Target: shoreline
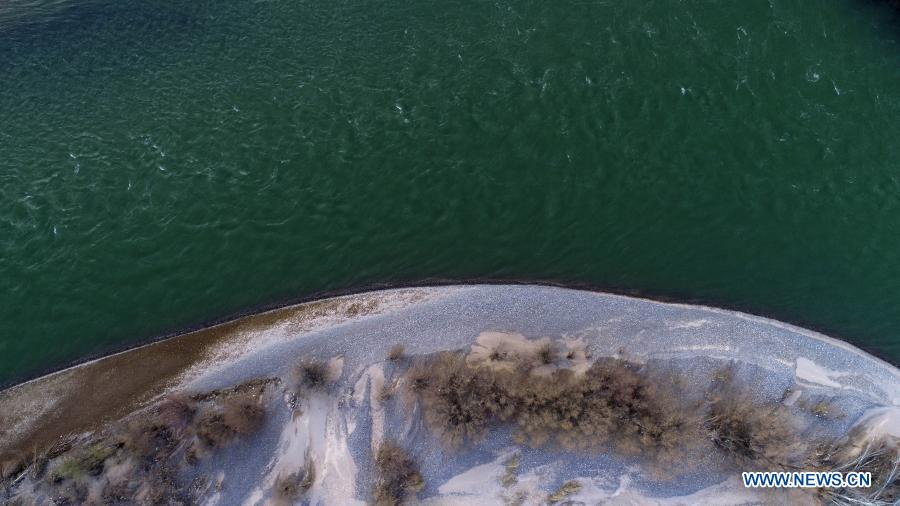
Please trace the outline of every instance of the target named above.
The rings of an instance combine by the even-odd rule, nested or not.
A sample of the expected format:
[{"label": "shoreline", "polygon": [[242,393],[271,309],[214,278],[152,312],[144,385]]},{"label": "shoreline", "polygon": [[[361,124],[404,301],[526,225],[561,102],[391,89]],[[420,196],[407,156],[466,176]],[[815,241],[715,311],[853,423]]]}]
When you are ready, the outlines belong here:
[{"label": "shoreline", "polygon": [[[369,295],[334,297],[275,309],[214,325],[83,362],[0,390],[0,464],[8,457],[36,448],[67,434],[83,432],[131,411],[180,384],[190,381],[190,375],[200,367],[205,373],[210,366],[229,359],[230,346],[240,347],[248,342],[255,332],[271,331],[281,325],[295,326],[300,333],[337,321],[372,315],[390,309],[391,301],[375,292]],[[415,303],[416,290],[407,289],[408,299],[399,301],[409,306]]]},{"label": "shoreline", "polygon": [[[273,381],[289,389],[298,364],[327,363],[329,377],[342,379],[333,399],[333,416],[346,407],[358,423],[372,416],[371,438],[399,437],[421,451],[428,443],[405,432],[391,433],[386,427],[402,427],[398,420],[387,424],[381,408],[394,394],[382,395],[397,368],[414,365],[417,357],[451,356],[434,353],[470,349],[466,364],[499,347],[532,357],[543,343],[557,342],[556,360],[533,369],[568,367],[577,373],[595,357],[601,363],[646,364],[647,380],[664,371],[683,376],[686,385],[715,384],[715,368],[739,363],[739,377],[756,392],[808,418],[824,416],[822,429],[836,437],[867,416],[882,416],[873,408],[889,408],[890,417],[876,420],[878,427],[890,422],[900,408],[900,370],[852,345],[808,329],[757,316],[714,307],[654,301],[631,296],[558,287],[479,284],[390,289],[322,299],[260,313],[90,361],[0,392],[0,468],[6,478],[44,449],[53,448],[61,441],[86,441],[121,422],[178,395],[205,399],[204,392],[226,392],[244,385]],[[296,408],[291,396],[281,398],[276,423],[267,434],[293,434],[297,423],[325,428],[326,414],[308,403],[301,412],[313,417],[301,422],[289,412]],[[326,444],[344,450],[348,467],[367,457],[368,442],[348,444],[349,433]],[[256,497],[272,484],[268,473],[260,481],[244,483],[232,492]],[[427,457],[422,462],[436,483],[452,481],[460,470],[444,475],[438,461]],[[269,455],[270,445],[245,447],[247,458]],[[346,472],[322,490],[330,493],[344,486]],[[404,347],[405,366],[390,357],[398,345]],[[432,497],[447,495],[438,487],[423,492]],[[703,392],[689,388],[683,393],[688,400]]]},{"label": "shoreline", "polygon": [[55,366],[51,366],[9,381],[0,381],[0,394],[19,386],[100,360],[199,332],[237,323],[245,319],[290,309],[300,305],[375,292],[399,289],[430,288],[455,286],[500,285],[550,287],[587,292],[607,294],[668,304],[701,307],[735,313],[787,325],[795,329],[801,329],[853,347],[895,368],[900,369],[900,358],[889,357],[867,345],[854,342],[821,326],[811,325],[801,321],[780,318],[776,315],[768,315],[729,305],[719,305],[703,299],[656,293],[646,293],[639,290],[604,286],[581,282],[570,282],[562,280],[518,278],[511,279],[495,278],[422,278],[417,280],[362,284],[353,287],[313,292],[305,296],[284,299],[276,302],[254,305],[224,316],[186,325],[120,346],[108,346],[79,358]]}]

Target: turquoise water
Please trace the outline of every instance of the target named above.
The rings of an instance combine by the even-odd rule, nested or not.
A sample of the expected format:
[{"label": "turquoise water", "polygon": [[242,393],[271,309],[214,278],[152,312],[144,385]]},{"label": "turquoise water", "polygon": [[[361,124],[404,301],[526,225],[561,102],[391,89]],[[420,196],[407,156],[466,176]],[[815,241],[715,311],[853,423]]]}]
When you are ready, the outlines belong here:
[{"label": "turquoise water", "polygon": [[555,280],[734,307],[821,329],[900,362],[900,46],[900,21],[887,3],[847,0],[826,2],[574,1],[319,2],[307,1],[32,1],[0,6],[0,383],[251,307],[339,289],[433,278]]}]

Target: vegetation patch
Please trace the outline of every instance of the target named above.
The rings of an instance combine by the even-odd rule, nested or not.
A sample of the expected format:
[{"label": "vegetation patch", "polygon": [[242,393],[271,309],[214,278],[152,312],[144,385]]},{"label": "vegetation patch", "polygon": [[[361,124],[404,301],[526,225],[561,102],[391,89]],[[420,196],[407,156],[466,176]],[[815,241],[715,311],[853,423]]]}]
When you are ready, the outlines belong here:
[{"label": "vegetation patch", "polygon": [[293,373],[298,390],[303,391],[316,391],[325,389],[329,383],[329,368],[327,362],[307,359],[300,362],[296,367]]},{"label": "vegetation patch", "polygon": [[520,465],[520,458],[517,454],[510,457],[503,462],[505,471],[500,481],[501,485],[506,488],[510,487],[516,484],[518,479],[517,476],[518,469]]},{"label": "vegetation patch", "polygon": [[828,488],[819,491],[820,496],[829,503],[840,505],[895,505],[900,503],[900,438],[888,435],[883,435],[873,438],[863,430],[854,430],[843,440],[820,443],[806,463],[807,468],[827,472],[870,472],[872,479],[872,486],[863,488]]},{"label": "vegetation patch", "polygon": [[[450,449],[478,443],[493,427],[512,425],[516,442],[533,447],[549,445],[571,451],[608,451],[641,459],[650,471],[662,478],[689,471],[692,452],[720,450],[741,470],[870,470],[878,484],[878,495],[896,500],[900,455],[900,445],[894,437],[876,447],[859,436],[852,444],[827,438],[818,444],[809,444],[808,417],[824,418],[837,411],[830,402],[819,399],[798,403],[794,411],[782,402],[760,399],[735,382],[733,366],[716,371],[700,397],[696,385],[686,386],[685,379],[673,373],[653,372],[647,366],[619,358],[603,358],[592,361],[585,351],[563,342],[509,340],[493,335],[473,346],[471,352],[446,351],[415,359],[404,376],[403,386],[409,403],[419,403],[426,426]],[[515,467],[510,461],[500,483],[507,487],[515,483]],[[856,497],[852,491],[843,492],[848,497]]]},{"label": "vegetation patch", "polygon": [[733,379],[733,371],[725,369],[717,374],[709,395],[705,427],[715,445],[731,457],[738,466],[746,470],[772,471],[797,469],[802,463],[808,450],[799,433],[797,422],[785,405],[779,402],[760,402],[752,398],[749,393],[738,388]]},{"label": "vegetation patch", "polygon": [[401,359],[405,356],[405,349],[403,345],[398,343],[398,344],[393,345],[389,351],[387,356],[388,360],[393,361],[397,361]]},{"label": "vegetation patch", "polygon": [[[479,441],[491,427],[504,423],[515,425],[517,442],[537,447],[552,443],[568,450],[599,450],[610,447],[626,454],[641,454],[661,462],[674,462],[686,447],[696,445],[704,439],[696,407],[677,402],[678,394],[664,388],[644,374],[640,365],[616,359],[597,360],[582,374],[563,368],[536,374],[526,367],[511,368],[471,365],[462,352],[443,352],[432,356],[409,371],[406,383],[411,395],[421,402],[426,425],[450,447],[457,448],[465,444]],[[534,368],[547,366],[546,346],[541,346],[535,355]]]},{"label": "vegetation patch", "polygon": [[20,471],[16,480],[5,485],[0,498],[13,497],[15,488],[25,482],[23,473],[29,472],[29,496],[35,503],[82,504],[88,502],[111,504],[190,504],[209,487],[208,481],[197,479],[190,483],[181,483],[179,470],[219,448],[259,430],[266,417],[267,387],[276,380],[264,379],[250,381],[231,388],[190,395],[182,393],[168,396],[142,410],[112,424],[100,432],[76,438],[62,438],[43,451],[37,452],[31,464]]},{"label": "vegetation patch", "polygon": [[227,399],[223,404],[223,418],[224,424],[232,430],[236,436],[245,436],[255,432],[262,426],[265,418],[265,408],[262,397],[248,395],[244,394]]},{"label": "vegetation patch", "polygon": [[423,489],[425,484],[417,463],[410,457],[405,449],[392,442],[383,442],[379,448],[376,456],[375,463],[376,478],[373,491],[374,503],[378,506],[397,506]]},{"label": "vegetation patch", "polygon": [[578,481],[572,480],[564,483],[555,491],[548,496],[548,502],[552,504],[563,501],[571,495],[578,493],[582,489],[582,485]]}]

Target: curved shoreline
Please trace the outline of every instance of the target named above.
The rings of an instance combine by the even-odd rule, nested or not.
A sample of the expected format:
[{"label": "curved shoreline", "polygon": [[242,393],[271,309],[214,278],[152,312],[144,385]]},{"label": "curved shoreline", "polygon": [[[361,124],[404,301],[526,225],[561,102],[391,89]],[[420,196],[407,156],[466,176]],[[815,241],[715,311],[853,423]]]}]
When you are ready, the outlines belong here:
[{"label": "curved shoreline", "polygon": [[0,391],[0,464],[6,457],[41,446],[63,435],[87,430],[132,410],[178,383],[182,383],[191,370],[223,360],[221,353],[231,345],[241,345],[246,337],[260,330],[269,331],[281,324],[310,325],[299,332],[314,330],[316,326],[375,314],[388,308],[390,302],[385,293],[409,292],[410,306],[415,301],[416,289],[399,289],[393,291],[373,292],[317,300],[262,312],[131,348],[120,352],[85,361],[15,385]]},{"label": "curved shoreline", "polygon": [[578,291],[606,294],[688,307],[699,307],[743,315],[785,325],[794,330],[800,329],[852,347],[895,368],[900,368],[900,359],[883,355],[880,351],[835,334],[823,327],[796,320],[758,313],[737,306],[716,304],[701,298],[682,297],[657,293],[646,293],[639,290],[605,286],[588,283],[524,278],[505,279],[501,278],[424,278],[418,280],[363,284],[348,288],[313,292],[305,296],[283,299],[279,301],[254,305],[224,316],[186,325],[129,343],[104,347],[97,351],[67,362],[45,368],[8,381],[0,381],[0,393],[32,381],[103,359],[197,332],[239,322],[245,319],[315,302],[382,291],[402,289],[481,285],[496,286],[503,285],[549,287]]},{"label": "curved shoreline", "polygon": [[[448,285],[434,283],[426,286],[374,290],[324,298],[263,311],[140,345],[61,369],[0,390],[0,413],[10,413],[0,419],[0,445],[22,450],[22,446],[94,425],[118,413],[125,412],[162,393],[176,383],[184,383],[190,375],[202,376],[208,367],[234,359],[254,348],[264,349],[273,335],[286,332],[290,339],[324,328],[387,312],[409,310],[431,301],[456,299],[455,304],[476,307],[493,294],[513,300],[528,295],[575,303],[564,312],[589,314],[592,303],[608,307],[618,305],[638,312],[648,310],[698,312],[730,322],[745,322],[750,325],[741,339],[730,341],[728,334],[700,337],[698,343],[708,344],[714,341],[726,344],[726,354],[738,357],[742,343],[752,341],[786,345],[800,336],[834,351],[842,357],[878,366],[900,385],[900,368],[849,343],[796,325],[745,313],[708,306],[668,302],[605,292],[597,292],[543,284],[464,284]],[[685,349],[659,340],[648,343],[634,343],[656,353],[685,353]],[[813,344],[801,350],[813,357],[824,352]],[[665,333],[675,336],[680,333],[673,327]],[[474,295],[466,299],[466,290],[471,290]],[[286,325],[291,327],[289,331],[278,330]],[[552,317],[537,319],[552,322]],[[900,399],[899,391],[891,397]]]},{"label": "curved shoreline", "polygon": [[[881,413],[870,408],[890,408],[877,424],[891,423],[900,408],[900,369],[845,342],[791,324],[714,307],[662,302],[622,295],[547,286],[495,285],[479,284],[389,289],[328,298],[268,311],[104,357],[0,391],[0,469],[15,469],[14,463],[69,436],[93,434],[180,392],[216,392],[259,381],[287,382],[298,362],[326,360],[343,374],[337,407],[345,397],[379,399],[385,384],[392,347],[403,346],[410,361],[439,352],[466,349],[474,340],[486,351],[499,336],[507,340],[499,347],[535,346],[552,338],[571,352],[565,356],[576,368],[588,363],[577,357],[625,361],[685,373],[686,385],[700,385],[716,365],[737,364],[753,391],[813,415],[820,416],[817,406],[826,401],[823,412],[848,413],[824,421],[838,436],[859,418]],[[371,413],[373,439],[388,434],[380,411]],[[685,399],[699,395],[699,391],[684,391]],[[265,445],[247,451],[265,454]],[[444,494],[440,489],[429,489],[427,495]],[[303,412],[319,413],[313,404]],[[355,400],[348,409],[365,405]]]}]

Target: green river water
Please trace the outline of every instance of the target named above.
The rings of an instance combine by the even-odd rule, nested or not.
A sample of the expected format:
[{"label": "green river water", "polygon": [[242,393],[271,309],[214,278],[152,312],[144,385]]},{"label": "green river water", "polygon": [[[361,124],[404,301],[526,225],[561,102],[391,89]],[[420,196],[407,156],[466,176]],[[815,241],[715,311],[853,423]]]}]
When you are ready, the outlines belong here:
[{"label": "green river water", "polygon": [[303,1],[15,0],[0,4],[0,384],[240,311],[329,291],[434,278],[550,280],[732,307],[805,325],[851,341],[896,363],[900,358],[900,21],[888,3],[860,0],[806,1],[447,0],[442,2],[382,0]]}]

